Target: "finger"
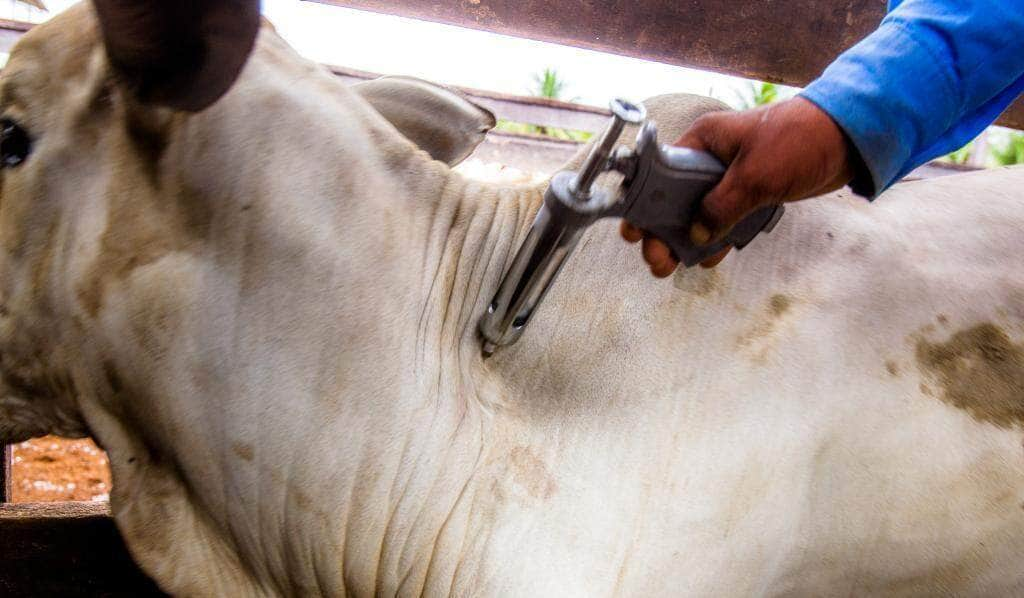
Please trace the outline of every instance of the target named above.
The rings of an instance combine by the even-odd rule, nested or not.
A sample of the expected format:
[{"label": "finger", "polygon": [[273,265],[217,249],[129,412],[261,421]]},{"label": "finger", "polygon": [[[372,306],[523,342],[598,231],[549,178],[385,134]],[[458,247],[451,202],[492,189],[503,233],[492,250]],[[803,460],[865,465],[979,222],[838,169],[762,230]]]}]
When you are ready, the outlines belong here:
[{"label": "finger", "polygon": [[658,267],[664,264],[670,263],[673,259],[670,250],[666,244],[654,237],[647,236],[643,239],[642,250],[643,256],[646,262],[652,267]]},{"label": "finger", "polygon": [[623,220],[620,224],[620,234],[628,243],[636,243],[643,239],[644,234],[642,230]]},{"label": "finger", "polygon": [[736,180],[735,168],[730,168],[720,183],[705,196],[691,226],[690,233],[691,242],[701,246],[723,239],[738,221],[748,214],[756,203],[756,199],[746,190],[747,186],[738,184]]},{"label": "finger", "polygon": [[719,264],[725,259],[732,249],[732,246],[728,246],[710,258],[700,263],[701,267],[710,269],[713,268]]},{"label": "finger", "polygon": [[672,274],[678,265],[678,261],[673,257],[671,251],[666,244],[656,238],[648,236],[643,240],[643,252],[645,261],[649,264],[652,274],[659,278],[664,278]]},{"label": "finger", "polygon": [[684,133],[674,145],[686,147],[711,153],[724,162],[728,163],[734,160],[741,147],[741,132],[746,126],[746,118],[742,113],[728,112],[712,112],[704,115],[697,119]]},{"label": "finger", "polygon": [[675,271],[678,266],[678,262],[673,259],[650,268],[652,275],[658,278],[664,278],[670,276]]}]

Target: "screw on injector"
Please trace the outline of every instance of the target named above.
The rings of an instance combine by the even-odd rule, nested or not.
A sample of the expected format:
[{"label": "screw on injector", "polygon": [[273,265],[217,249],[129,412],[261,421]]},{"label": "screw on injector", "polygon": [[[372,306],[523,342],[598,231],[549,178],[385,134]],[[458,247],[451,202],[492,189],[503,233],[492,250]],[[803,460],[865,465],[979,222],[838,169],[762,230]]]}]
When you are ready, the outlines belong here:
[{"label": "screw on injector", "polygon": [[600,174],[609,169],[613,148],[627,124],[641,125],[646,117],[646,110],[640,105],[634,104],[623,99],[615,99],[610,104],[612,115],[612,120],[593,147],[577,173],[575,178],[570,185],[570,191],[576,201],[584,202],[590,199],[592,185]]}]

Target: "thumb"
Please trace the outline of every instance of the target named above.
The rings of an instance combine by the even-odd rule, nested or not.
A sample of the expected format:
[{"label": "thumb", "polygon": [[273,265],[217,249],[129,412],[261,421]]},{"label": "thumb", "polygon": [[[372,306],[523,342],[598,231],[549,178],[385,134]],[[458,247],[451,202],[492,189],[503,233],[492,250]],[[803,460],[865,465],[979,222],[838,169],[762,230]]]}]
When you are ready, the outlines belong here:
[{"label": "thumb", "polygon": [[693,243],[700,246],[719,241],[729,233],[735,224],[752,211],[755,202],[751,194],[746,192],[743,185],[738,184],[734,168],[729,168],[721,181],[704,197],[690,230],[690,238]]},{"label": "thumb", "polygon": [[701,116],[687,129],[674,145],[702,151],[710,153],[723,162],[728,163],[735,158],[740,148],[741,132],[744,127],[742,122],[737,119],[739,113],[721,112],[711,112]]}]

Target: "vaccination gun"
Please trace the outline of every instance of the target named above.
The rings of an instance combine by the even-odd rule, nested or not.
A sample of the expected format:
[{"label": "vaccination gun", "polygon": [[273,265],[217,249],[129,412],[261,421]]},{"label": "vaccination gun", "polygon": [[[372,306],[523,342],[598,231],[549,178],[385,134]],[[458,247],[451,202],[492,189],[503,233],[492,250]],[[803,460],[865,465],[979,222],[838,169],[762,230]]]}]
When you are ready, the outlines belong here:
[{"label": "vaccination gun", "polygon": [[[479,324],[484,356],[492,355],[497,347],[510,345],[518,340],[586,228],[602,217],[620,217],[664,241],[683,265],[691,267],[713,256],[727,246],[743,249],[759,232],[770,232],[784,212],[783,206],[772,206],[759,209],[740,221],[723,240],[706,246],[697,246],[690,241],[689,229],[704,196],[723,176],[726,167],[714,157],[706,152],[658,144],[656,124],[647,120],[645,108],[620,99],[611,102],[612,121],[594,145],[578,172],[562,171],[554,175],[545,194],[544,202]],[[613,147],[627,124],[642,125],[634,149],[620,147],[613,152]],[[604,172],[616,172],[624,176],[621,185],[612,192],[592,188],[597,178]]]}]

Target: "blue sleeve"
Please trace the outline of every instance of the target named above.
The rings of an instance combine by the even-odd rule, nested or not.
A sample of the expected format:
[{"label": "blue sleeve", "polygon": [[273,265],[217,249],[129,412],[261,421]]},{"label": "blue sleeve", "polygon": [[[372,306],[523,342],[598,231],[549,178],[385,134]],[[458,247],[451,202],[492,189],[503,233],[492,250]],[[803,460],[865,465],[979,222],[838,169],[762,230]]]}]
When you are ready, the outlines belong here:
[{"label": "blue sleeve", "polygon": [[851,185],[857,193],[872,198],[914,168],[931,159],[960,148],[993,122],[1012,101],[1024,91],[1024,0],[906,0],[894,7],[874,32],[840,57],[800,94],[823,109],[842,128],[859,155],[864,168]]}]

